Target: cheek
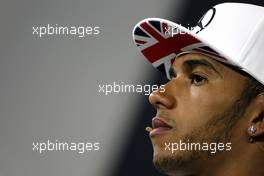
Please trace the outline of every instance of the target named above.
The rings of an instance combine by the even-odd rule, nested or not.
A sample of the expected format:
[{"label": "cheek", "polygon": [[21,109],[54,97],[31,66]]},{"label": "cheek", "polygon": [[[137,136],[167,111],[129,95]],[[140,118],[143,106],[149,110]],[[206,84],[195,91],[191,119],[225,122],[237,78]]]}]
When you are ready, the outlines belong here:
[{"label": "cheek", "polygon": [[218,112],[222,112],[234,104],[234,103],[238,98],[241,92],[241,90],[234,90],[234,86],[229,86],[233,84],[227,84],[224,82],[220,82],[216,84],[218,85],[211,86],[207,86],[200,88],[195,88],[191,89],[189,95],[190,104],[195,104],[197,108],[195,109],[199,111],[201,110],[205,111],[210,112],[213,114]]},{"label": "cheek", "polygon": [[176,125],[180,128],[183,133],[187,132],[196,127],[199,127],[203,125],[209,120],[216,115],[217,115],[223,112],[233,104],[235,100],[235,98],[233,98],[224,93],[224,91],[217,90],[213,91],[208,91],[209,89],[206,91],[201,92],[196,91],[192,91],[188,94],[185,95],[185,96],[178,100],[178,104],[174,111],[175,116],[174,117]]}]

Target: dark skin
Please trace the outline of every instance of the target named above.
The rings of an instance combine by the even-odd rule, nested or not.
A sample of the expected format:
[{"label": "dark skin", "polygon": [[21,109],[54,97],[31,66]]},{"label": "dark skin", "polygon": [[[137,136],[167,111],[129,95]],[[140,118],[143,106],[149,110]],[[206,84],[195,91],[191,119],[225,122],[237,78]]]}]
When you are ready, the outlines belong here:
[{"label": "dark skin", "polygon": [[[164,87],[166,92],[153,92],[149,97],[149,101],[157,109],[157,117],[161,119],[173,128],[161,134],[159,134],[151,137],[154,152],[152,161],[168,175],[179,176],[197,175],[202,176],[246,176],[250,175],[259,176],[264,176],[264,171],[263,167],[264,159],[264,146],[263,142],[264,130],[264,95],[260,95],[254,98],[249,104],[234,125],[230,128],[226,128],[229,118],[226,112],[232,111],[233,106],[241,96],[248,78],[236,72],[231,69],[207,56],[200,54],[189,53],[181,56],[175,60],[171,71],[172,78]],[[210,154],[204,151],[177,151],[173,153],[164,150],[164,143],[184,141],[189,138],[194,142],[215,142],[232,143],[232,149],[229,151],[219,151],[214,154]],[[256,126],[257,130],[254,134],[249,134],[248,129],[252,124]],[[254,138],[254,143],[249,142],[250,137]]]}]

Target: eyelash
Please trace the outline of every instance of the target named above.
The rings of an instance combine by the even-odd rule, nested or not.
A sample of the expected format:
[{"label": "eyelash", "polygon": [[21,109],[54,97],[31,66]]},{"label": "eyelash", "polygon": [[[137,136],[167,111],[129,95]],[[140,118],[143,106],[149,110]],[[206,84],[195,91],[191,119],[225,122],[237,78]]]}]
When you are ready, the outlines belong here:
[{"label": "eyelash", "polygon": [[[194,74],[196,73],[190,75],[190,77],[191,83],[197,86],[201,86],[203,84],[208,81],[205,77],[199,74]],[[197,79],[196,81],[194,80],[198,78],[201,79],[203,79],[197,82]]]},{"label": "eyelash", "polygon": [[[194,73],[190,75],[189,79],[191,80],[191,84],[193,84],[197,86],[201,86],[203,84],[208,81],[206,77],[196,73]],[[194,79],[199,77],[201,80],[202,78],[202,83],[194,83]],[[169,74],[172,79],[177,77],[174,72],[170,72],[170,74]]]}]

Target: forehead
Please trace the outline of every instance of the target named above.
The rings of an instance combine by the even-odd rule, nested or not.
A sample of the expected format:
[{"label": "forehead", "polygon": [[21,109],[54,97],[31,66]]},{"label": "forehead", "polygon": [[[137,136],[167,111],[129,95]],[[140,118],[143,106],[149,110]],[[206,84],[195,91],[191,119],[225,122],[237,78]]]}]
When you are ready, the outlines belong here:
[{"label": "forehead", "polygon": [[198,53],[188,53],[186,54],[181,55],[178,57],[176,57],[173,63],[173,67],[179,67],[177,68],[184,67],[185,62],[186,63],[191,63],[188,61],[204,61],[200,63],[205,63],[203,64],[197,64],[197,66],[202,65],[206,65],[207,62],[207,65],[210,65],[216,68],[217,70],[222,71],[223,71],[224,68],[229,69],[230,69],[223,64],[208,56]]}]

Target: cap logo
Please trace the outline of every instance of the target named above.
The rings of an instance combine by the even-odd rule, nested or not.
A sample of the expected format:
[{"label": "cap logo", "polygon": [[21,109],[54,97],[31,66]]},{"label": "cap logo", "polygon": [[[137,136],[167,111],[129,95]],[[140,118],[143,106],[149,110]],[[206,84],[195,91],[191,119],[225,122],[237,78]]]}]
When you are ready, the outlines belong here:
[{"label": "cap logo", "polygon": [[214,8],[210,9],[207,13],[202,16],[202,17],[198,22],[196,28],[195,26],[195,30],[197,30],[196,34],[200,32],[206,28],[212,21],[215,15],[216,11],[216,10],[217,9]]}]

